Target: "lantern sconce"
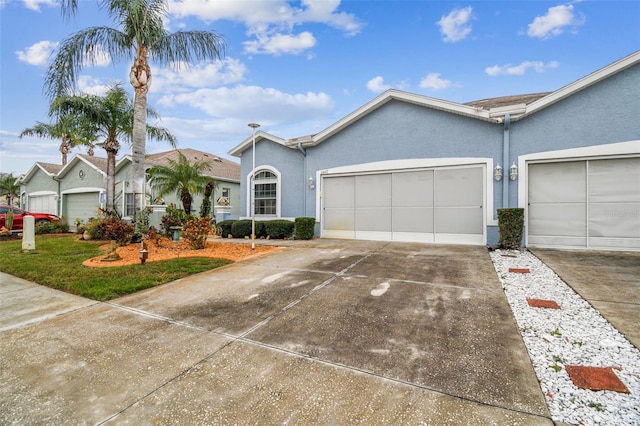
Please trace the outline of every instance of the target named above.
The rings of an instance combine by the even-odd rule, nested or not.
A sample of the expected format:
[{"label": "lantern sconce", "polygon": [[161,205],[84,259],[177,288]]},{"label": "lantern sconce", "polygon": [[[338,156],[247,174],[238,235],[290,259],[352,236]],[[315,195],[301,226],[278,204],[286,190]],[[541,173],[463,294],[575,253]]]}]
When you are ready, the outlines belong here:
[{"label": "lantern sconce", "polygon": [[514,181],[517,179],[518,173],[518,169],[514,162],[509,170],[510,170],[509,175],[510,180]]},{"label": "lantern sconce", "polygon": [[501,164],[497,164],[494,170],[494,177],[496,181],[501,181],[503,176],[502,173],[502,167],[499,165]]},{"label": "lantern sconce", "polygon": [[313,177],[310,176],[308,179],[308,186],[310,190],[316,189],[315,188],[315,183]]}]

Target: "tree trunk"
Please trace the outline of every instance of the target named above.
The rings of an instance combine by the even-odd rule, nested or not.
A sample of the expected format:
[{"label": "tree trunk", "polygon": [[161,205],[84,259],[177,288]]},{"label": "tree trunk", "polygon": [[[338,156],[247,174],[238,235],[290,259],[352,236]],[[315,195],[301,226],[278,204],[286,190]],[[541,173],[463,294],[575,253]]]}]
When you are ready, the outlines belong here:
[{"label": "tree trunk", "polygon": [[183,188],[181,192],[181,200],[183,204],[184,211],[190,216],[191,212],[192,196],[187,188]]},{"label": "tree trunk", "polygon": [[70,149],[67,141],[67,137],[68,136],[64,135],[62,137],[62,141],[59,149],[62,155],[61,161],[63,166],[67,164],[67,156]]},{"label": "tree trunk", "polygon": [[114,135],[110,135],[103,145],[107,153],[107,178],[106,209],[109,211],[114,211],[115,185],[115,179],[116,159],[120,146],[119,142],[116,140]]},{"label": "tree trunk", "polygon": [[132,185],[134,193],[134,212],[139,212],[145,207],[146,177],[145,163],[146,141],[147,97],[148,89],[151,79],[151,72],[147,58],[147,52],[146,47],[142,46],[138,48],[138,54],[130,71],[130,82],[135,90],[134,103],[134,120],[132,132],[132,168],[133,180]]}]

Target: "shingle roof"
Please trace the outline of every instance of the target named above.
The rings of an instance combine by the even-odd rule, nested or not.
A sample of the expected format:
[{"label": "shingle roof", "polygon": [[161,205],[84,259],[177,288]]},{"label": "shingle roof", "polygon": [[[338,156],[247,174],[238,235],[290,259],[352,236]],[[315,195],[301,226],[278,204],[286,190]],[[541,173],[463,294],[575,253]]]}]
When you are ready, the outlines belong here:
[{"label": "shingle roof", "polygon": [[146,162],[148,166],[159,165],[165,166],[169,165],[169,159],[177,162],[179,158],[178,150],[188,159],[190,163],[207,161],[212,169],[206,172],[207,175],[216,178],[234,181],[240,181],[240,164],[217,156],[216,155],[189,148],[175,150],[147,155]]},{"label": "shingle roof", "polygon": [[52,174],[56,174],[61,170],[63,166],[59,164],[49,163],[39,162],[35,163],[48,173]]},{"label": "shingle roof", "polygon": [[521,95],[507,96],[477,100],[465,103],[465,105],[488,110],[488,109],[493,108],[516,105],[523,104],[529,104],[548,95],[553,92],[542,92],[540,93],[527,94]]},{"label": "shingle roof", "polygon": [[77,154],[78,157],[83,159],[93,165],[100,170],[104,172],[106,172],[107,168],[107,158],[101,157],[90,156],[85,154]]}]

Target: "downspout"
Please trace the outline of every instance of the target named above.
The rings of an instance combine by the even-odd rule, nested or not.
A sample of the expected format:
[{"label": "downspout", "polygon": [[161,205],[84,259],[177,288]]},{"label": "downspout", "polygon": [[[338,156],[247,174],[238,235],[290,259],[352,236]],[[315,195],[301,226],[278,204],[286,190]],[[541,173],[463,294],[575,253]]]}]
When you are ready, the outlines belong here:
[{"label": "downspout", "polygon": [[59,217],[63,216],[62,215],[62,201],[61,186],[61,182],[57,176],[53,176],[52,179],[57,182],[57,194],[58,200],[56,200],[56,215]]},{"label": "downspout", "polygon": [[504,175],[502,181],[502,208],[509,208],[509,175],[508,177],[509,169],[510,145],[510,114],[508,113],[504,115],[503,125],[504,123],[503,140],[503,173]]},{"label": "downspout", "polygon": [[299,142],[297,145],[297,149],[301,152],[304,158],[303,161],[303,174],[302,181],[304,182],[303,191],[303,216],[306,216],[307,206],[307,189],[306,185],[307,165],[306,158],[307,154],[306,150],[302,147],[302,143]]}]

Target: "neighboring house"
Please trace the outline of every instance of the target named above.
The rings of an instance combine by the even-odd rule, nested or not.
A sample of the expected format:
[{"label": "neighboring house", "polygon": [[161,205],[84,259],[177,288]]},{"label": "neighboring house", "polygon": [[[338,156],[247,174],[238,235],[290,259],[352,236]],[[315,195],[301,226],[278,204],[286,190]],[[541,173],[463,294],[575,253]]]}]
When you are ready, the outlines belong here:
[{"label": "neighboring house", "polygon": [[499,241],[497,209],[505,207],[525,208],[525,245],[536,246],[640,250],[640,50],[555,92],[493,99],[460,104],[391,89],[317,134],[288,140],[260,131],[255,134],[255,167],[253,171],[253,137],[247,138],[229,152],[241,159],[242,216],[251,216],[251,190],[256,186],[255,214],[258,219],[310,216],[317,220],[316,234],[322,237],[440,243],[495,244]]},{"label": "neighboring house", "polygon": [[[63,217],[72,227],[77,220],[86,223],[89,218],[97,216],[99,208],[105,208],[106,198],[106,158],[77,154],[64,166],[45,163],[37,163],[21,179],[21,199],[27,210],[53,213]],[[179,150],[191,161],[209,161],[211,169],[207,174],[219,183],[212,196],[212,208],[215,207],[216,200],[224,195],[230,202],[228,217],[238,217],[240,210],[240,165],[232,161],[220,158],[215,155],[191,149]],[[133,214],[133,197],[131,181],[132,177],[131,157],[127,155],[119,160],[116,165],[114,204],[117,211],[125,217],[131,218]],[[170,194],[157,201],[152,189],[147,185],[147,205],[152,206],[156,214],[154,225],[159,225],[159,218],[168,204],[172,203],[181,208],[181,203],[175,194]],[[178,160],[177,150],[147,155],[147,168],[160,164],[168,165],[168,159]],[[203,198],[201,194],[194,197],[194,213],[198,214]]]},{"label": "neighboring house", "polygon": [[20,177],[21,191],[20,195],[21,205],[27,211],[54,214],[60,216],[59,205],[59,181],[55,180],[57,173],[59,173],[63,166],[56,164],[37,162],[30,169],[26,174]]}]

